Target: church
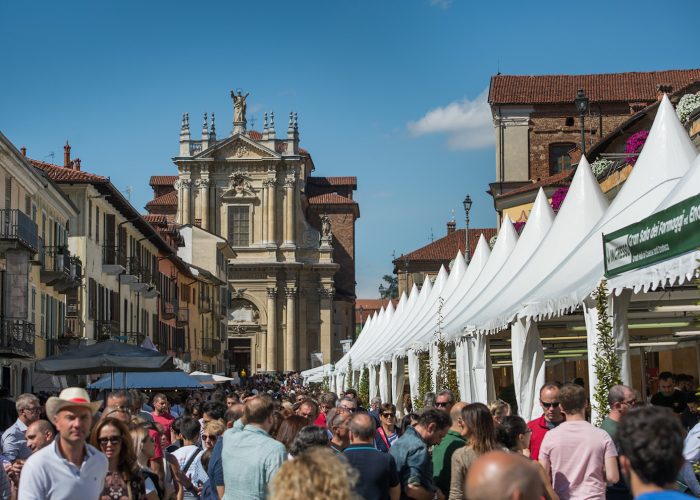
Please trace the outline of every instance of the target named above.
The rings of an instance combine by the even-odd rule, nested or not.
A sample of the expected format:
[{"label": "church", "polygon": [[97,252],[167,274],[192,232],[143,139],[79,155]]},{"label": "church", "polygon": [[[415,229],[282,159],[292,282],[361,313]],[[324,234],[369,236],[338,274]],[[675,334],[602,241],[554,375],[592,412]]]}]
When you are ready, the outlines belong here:
[{"label": "church", "polygon": [[150,178],[155,197],[145,206],[150,214],[165,215],[171,224],[182,227],[191,225],[225,238],[235,251],[236,257],[228,261],[228,276],[231,299],[228,321],[227,357],[232,369],[249,373],[272,371],[297,371],[335,361],[342,356],[341,340],[351,339],[354,329],[355,277],[355,222],[359,217],[359,204],[352,198],[358,184],[355,177],[314,177],[315,166],[310,153],[299,146],[298,114],[289,112],[285,134],[278,138],[274,112],[264,114],[262,131],[247,130],[246,110],[248,94],[231,92],[234,115],[231,135],[217,139],[215,116],[204,113],[200,139],[191,136],[188,113],[183,115],[179,139],[179,154],[172,159],[178,175],[158,175]]}]

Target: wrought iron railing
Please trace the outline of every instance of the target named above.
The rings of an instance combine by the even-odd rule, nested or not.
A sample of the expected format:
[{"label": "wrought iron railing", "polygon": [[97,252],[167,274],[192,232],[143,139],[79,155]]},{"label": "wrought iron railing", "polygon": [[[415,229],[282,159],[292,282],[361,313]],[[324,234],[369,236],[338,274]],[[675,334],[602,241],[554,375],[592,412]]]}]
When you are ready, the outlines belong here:
[{"label": "wrought iron railing", "polygon": [[127,263],[126,254],[120,250],[119,246],[103,246],[103,265],[119,265],[125,268],[127,267]]},{"label": "wrought iron railing", "polygon": [[0,352],[9,353],[16,355],[28,357],[34,357],[35,353],[35,325],[25,320],[5,319],[0,320]]},{"label": "wrought iron railing", "polygon": [[32,219],[19,209],[0,209],[0,240],[16,240],[35,252],[38,250],[38,231],[37,224]]},{"label": "wrought iron railing", "polygon": [[221,351],[221,341],[217,339],[211,338],[203,338],[202,349],[202,353],[206,356],[214,356],[218,355]]}]

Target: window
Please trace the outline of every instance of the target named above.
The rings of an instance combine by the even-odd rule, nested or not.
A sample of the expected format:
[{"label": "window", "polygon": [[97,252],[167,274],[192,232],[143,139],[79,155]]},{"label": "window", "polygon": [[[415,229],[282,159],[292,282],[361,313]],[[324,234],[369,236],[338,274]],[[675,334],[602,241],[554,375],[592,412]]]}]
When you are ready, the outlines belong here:
[{"label": "window", "polygon": [[92,201],[88,199],[88,237],[92,237]]},{"label": "window", "polygon": [[577,146],[573,143],[560,143],[556,144],[551,144],[549,148],[549,173],[552,175],[571,169],[571,157],[569,153],[572,150]]},{"label": "window", "polygon": [[230,244],[235,247],[245,247],[249,245],[249,233],[250,223],[249,210],[248,206],[229,206],[228,237]]},{"label": "window", "polygon": [[6,176],[5,181],[5,209],[11,209],[12,191],[12,177],[8,176]]},{"label": "window", "polygon": [[42,338],[46,338],[45,322],[46,308],[46,294],[42,292],[41,294],[40,309],[40,335]]},{"label": "window", "polygon": [[30,315],[31,313],[30,319],[30,323],[35,324],[36,320],[36,287],[32,285],[31,292],[31,300]]},{"label": "window", "polygon": [[98,244],[100,240],[99,235],[100,228],[99,221],[100,220],[99,207],[96,207],[96,211],[95,222],[96,223],[95,234],[96,241]]},{"label": "window", "polygon": [[27,195],[25,195],[25,214],[28,216],[32,215],[31,214],[31,198]]}]

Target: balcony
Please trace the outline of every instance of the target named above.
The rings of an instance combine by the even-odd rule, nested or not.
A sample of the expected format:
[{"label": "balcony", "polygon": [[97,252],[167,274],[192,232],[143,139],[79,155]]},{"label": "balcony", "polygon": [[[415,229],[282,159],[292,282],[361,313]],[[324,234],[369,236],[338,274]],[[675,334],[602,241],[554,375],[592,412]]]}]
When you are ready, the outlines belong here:
[{"label": "balcony", "polygon": [[65,322],[65,331],[64,336],[70,338],[80,338],[84,337],[84,324],[82,320],[78,317],[66,317]]},{"label": "balcony", "polygon": [[202,313],[207,313],[212,311],[212,306],[211,301],[209,297],[201,297],[199,303],[199,311]]},{"label": "balcony", "polygon": [[112,320],[98,320],[94,322],[94,338],[98,340],[109,340],[115,337],[120,335],[119,325],[118,321]]},{"label": "balcony", "polygon": [[0,209],[0,254],[4,255],[5,252],[10,249],[24,249],[34,253],[38,252],[39,246],[39,241],[37,225],[28,216],[18,209]]},{"label": "balcony", "polygon": [[4,356],[33,358],[35,355],[35,325],[25,320],[6,319],[2,319],[0,323],[0,353]]},{"label": "balcony", "polygon": [[48,247],[44,246],[39,252],[41,268],[40,277],[42,283],[52,286],[62,293],[72,288],[79,286],[82,275],[82,264],[79,258],[71,257],[70,253],[67,248],[63,246],[55,247]]},{"label": "balcony", "polygon": [[58,338],[46,339],[46,344],[47,356],[57,355],[81,346],[84,342],[82,338],[60,337]]},{"label": "balcony", "polygon": [[139,293],[148,291],[150,287],[152,279],[149,271],[147,267],[142,265],[138,258],[132,257],[128,259],[127,274],[132,277],[126,280],[123,279],[122,282],[128,283],[132,291]]},{"label": "balcony", "polygon": [[126,270],[127,264],[126,254],[122,252],[118,246],[103,246],[103,270],[106,274],[113,275],[118,275],[122,273]]},{"label": "balcony", "polygon": [[202,345],[202,352],[204,356],[216,356],[221,353],[221,341],[217,339],[211,338],[204,338]]},{"label": "balcony", "polygon": [[182,308],[177,309],[177,326],[185,326],[188,324],[189,320],[189,309],[186,307]]},{"label": "balcony", "polygon": [[176,303],[163,300],[161,303],[161,315],[163,319],[167,320],[172,319],[176,317],[178,313],[178,308]]},{"label": "balcony", "polygon": [[225,303],[218,303],[214,305],[214,314],[217,319],[227,319],[228,317],[228,309]]}]

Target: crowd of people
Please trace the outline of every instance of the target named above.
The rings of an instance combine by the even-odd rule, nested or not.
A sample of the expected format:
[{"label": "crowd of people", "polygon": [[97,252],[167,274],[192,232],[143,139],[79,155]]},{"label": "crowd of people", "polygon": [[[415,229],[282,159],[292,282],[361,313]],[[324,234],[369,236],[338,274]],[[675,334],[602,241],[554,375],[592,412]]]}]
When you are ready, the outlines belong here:
[{"label": "crowd of people", "polygon": [[700,497],[700,488],[692,466],[700,461],[700,425],[692,419],[697,410],[694,392],[669,373],[659,374],[659,394],[643,405],[633,389],[619,384],[609,390],[609,411],[600,428],[589,423],[587,394],[579,384],[546,383],[538,393],[543,416],[529,422],[514,414],[509,403],[498,399],[489,405],[459,401],[449,389],[426,395],[421,411],[409,412],[400,420],[394,405],[375,397],[364,407],[354,388],[339,394],[304,387],[299,376],[256,375],[242,380],[240,385],[206,392],[145,394],[135,390],[110,392],[101,399],[75,386],[45,400],[32,394],[21,394],[13,403],[5,397],[0,399],[1,446],[0,499],[200,500],[295,499],[455,499],[629,499],[660,500],[686,497],[679,489]]}]

